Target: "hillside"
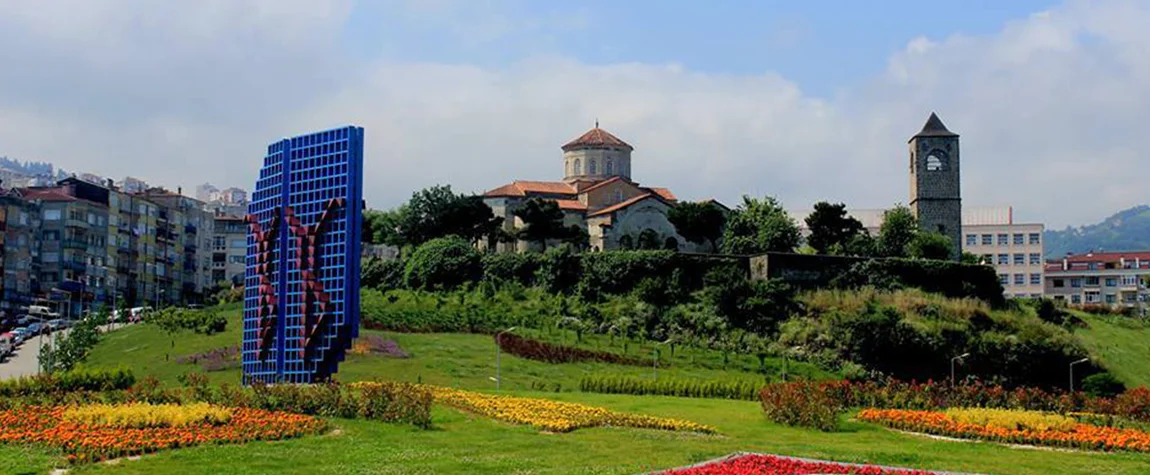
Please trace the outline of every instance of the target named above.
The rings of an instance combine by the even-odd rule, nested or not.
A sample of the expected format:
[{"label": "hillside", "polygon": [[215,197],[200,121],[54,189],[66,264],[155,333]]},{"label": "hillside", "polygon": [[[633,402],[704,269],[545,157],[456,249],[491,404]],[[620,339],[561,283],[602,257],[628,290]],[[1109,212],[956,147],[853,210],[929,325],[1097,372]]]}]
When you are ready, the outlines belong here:
[{"label": "hillside", "polygon": [[1088,323],[1089,328],[1076,330],[1075,334],[1084,342],[1093,357],[1098,358],[1108,370],[1130,387],[1139,386],[1150,386],[1150,327],[1143,323],[1123,317],[1106,317],[1080,313],[1076,314]]},{"label": "hillside", "polygon": [[[426,431],[374,421],[331,419],[336,430],[331,434],[294,440],[188,448],[146,456],[138,460],[84,467],[86,473],[379,473],[640,473],[712,459],[738,450],[963,472],[1032,475],[1087,473],[1131,475],[1144,473],[1146,455],[1123,453],[1100,455],[1066,451],[1022,450],[996,444],[951,442],[904,434],[853,420],[845,421],[843,431],[831,433],[782,426],[765,421],[758,403],[745,401],[595,394],[571,391],[570,382],[589,372],[650,376],[648,369],[606,364],[547,364],[503,355],[506,393],[588,404],[609,409],[685,419],[715,426],[720,435],[703,435],[620,428],[587,429],[564,434],[541,433],[530,428],[502,423],[439,405],[433,410],[434,429]],[[354,355],[340,369],[341,380],[382,379],[418,380],[491,392],[494,348],[491,336],[455,334],[410,334],[368,331],[364,334],[394,338],[412,357],[404,359]],[[176,363],[174,356],[236,344],[239,339],[239,314],[230,309],[228,331],[212,336],[178,334],[174,349],[168,336],[150,325],[137,325],[110,334],[93,350],[89,366],[129,368],[141,375],[154,374],[170,384],[193,365]],[[54,460],[46,449],[0,446],[0,472],[44,473]],[[676,360],[675,368],[661,369],[659,375],[718,379],[745,376],[742,371],[711,369],[714,354]],[[561,393],[531,391],[532,381],[566,381]],[[238,369],[208,373],[217,382],[237,382]]]},{"label": "hillside", "polygon": [[1048,230],[1045,234],[1045,252],[1048,259],[1060,258],[1071,252],[1076,254],[1089,252],[1142,250],[1150,249],[1150,206],[1142,205],[1115,213],[1100,223],[1075,228],[1069,227],[1063,230]]}]

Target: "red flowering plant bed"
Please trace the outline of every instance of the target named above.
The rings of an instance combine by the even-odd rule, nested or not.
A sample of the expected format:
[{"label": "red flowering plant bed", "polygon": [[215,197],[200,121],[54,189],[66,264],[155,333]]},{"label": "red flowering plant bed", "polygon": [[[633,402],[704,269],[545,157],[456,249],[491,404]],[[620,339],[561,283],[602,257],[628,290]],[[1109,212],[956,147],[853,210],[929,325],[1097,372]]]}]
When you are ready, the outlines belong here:
[{"label": "red flowering plant bed", "polygon": [[942,472],[855,464],[839,463],[781,456],[757,454],[735,454],[725,458],[689,467],[660,472],[659,475],[830,475],[959,475],[952,472]]}]

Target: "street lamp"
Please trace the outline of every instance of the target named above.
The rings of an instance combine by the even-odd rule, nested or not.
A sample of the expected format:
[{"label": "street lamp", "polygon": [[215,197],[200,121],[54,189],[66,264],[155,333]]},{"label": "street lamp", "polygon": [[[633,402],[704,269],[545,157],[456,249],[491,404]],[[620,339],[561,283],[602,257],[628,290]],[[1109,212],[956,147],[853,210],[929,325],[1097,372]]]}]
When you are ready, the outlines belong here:
[{"label": "street lamp", "polygon": [[657,372],[659,357],[659,346],[662,345],[671,343],[673,341],[673,337],[661,342],[656,343],[653,350],[654,354],[653,373],[653,379],[657,380]]},{"label": "street lamp", "polygon": [[1088,358],[1084,358],[1070,363],[1069,368],[1069,377],[1070,375],[1069,383],[1069,387],[1070,393],[1074,393],[1074,374],[1073,369],[1075,365],[1088,362],[1091,360]]},{"label": "street lamp", "polygon": [[505,330],[498,332],[495,337],[496,349],[496,374],[495,376],[496,390],[499,391],[501,386],[500,363],[500,356],[501,352],[500,341],[501,334],[513,332],[518,327],[512,327]]},{"label": "street lamp", "polygon": [[956,383],[955,370],[955,364],[965,358],[970,356],[969,352],[955,357],[951,358],[951,363],[950,367],[951,371],[951,383],[953,387]]}]

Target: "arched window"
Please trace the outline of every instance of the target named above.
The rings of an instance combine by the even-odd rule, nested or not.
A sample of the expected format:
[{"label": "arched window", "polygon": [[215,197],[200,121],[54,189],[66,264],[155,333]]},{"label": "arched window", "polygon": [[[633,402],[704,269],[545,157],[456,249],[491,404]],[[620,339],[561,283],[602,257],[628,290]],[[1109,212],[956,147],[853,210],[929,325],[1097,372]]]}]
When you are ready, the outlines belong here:
[{"label": "arched window", "polygon": [[596,162],[594,159],[590,159],[592,160],[589,160],[588,170],[588,174],[591,175],[595,175],[597,172]]},{"label": "arched window", "polygon": [[937,155],[932,153],[926,159],[926,171],[940,171],[945,168],[945,164],[944,160]]},{"label": "arched window", "polygon": [[605,174],[607,175],[611,175],[614,173],[613,160],[609,158],[607,160],[606,158],[605,169]]},{"label": "arched window", "polygon": [[573,163],[573,171],[572,175],[580,175],[581,173],[581,160],[577,158],[576,158]]}]

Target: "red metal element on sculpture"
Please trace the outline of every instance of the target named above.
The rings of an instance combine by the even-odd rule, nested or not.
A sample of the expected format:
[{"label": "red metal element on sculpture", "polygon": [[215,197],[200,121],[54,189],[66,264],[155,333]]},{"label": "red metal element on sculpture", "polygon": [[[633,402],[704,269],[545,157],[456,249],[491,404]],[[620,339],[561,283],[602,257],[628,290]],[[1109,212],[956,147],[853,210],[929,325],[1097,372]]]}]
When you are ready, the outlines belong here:
[{"label": "red metal element on sculpture", "polygon": [[262,360],[267,356],[275,336],[275,329],[277,322],[277,315],[278,299],[276,290],[273,284],[275,270],[273,265],[275,261],[273,253],[278,236],[279,222],[279,208],[274,210],[269,229],[264,230],[255,215],[246,216],[250,231],[254,236],[256,247],[256,272],[259,277],[257,313],[258,317],[257,326],[258,333],[257,346],[259,353],[258,359]]},{"label": "red metal element on sculpture", "polygon": [[330,299],[320,279],[320,269],[322,262],[320,239],[324,231],[323,226],[333,219],[338,208],[345,206],[346,200],[342,198],[328,200],[320,218],[311,226],[303,225],[290,207],[285,209],[285,219],[290,229],[290,235],[297,240],[295,264],[300,273],[300,286],[302,295],[301,310],[300,342],[299,349],[301,359],[305,359],[315,337],[320,334],[332,311]]}]

